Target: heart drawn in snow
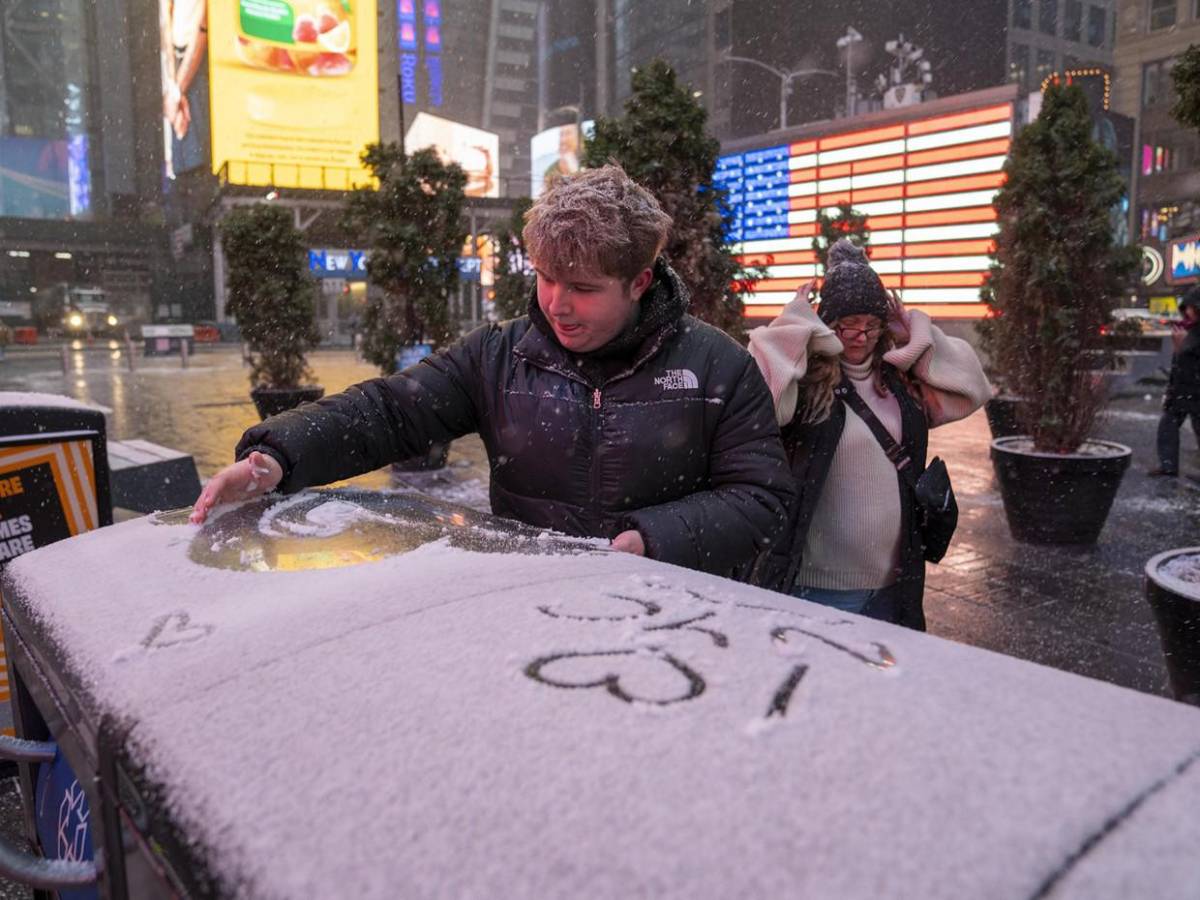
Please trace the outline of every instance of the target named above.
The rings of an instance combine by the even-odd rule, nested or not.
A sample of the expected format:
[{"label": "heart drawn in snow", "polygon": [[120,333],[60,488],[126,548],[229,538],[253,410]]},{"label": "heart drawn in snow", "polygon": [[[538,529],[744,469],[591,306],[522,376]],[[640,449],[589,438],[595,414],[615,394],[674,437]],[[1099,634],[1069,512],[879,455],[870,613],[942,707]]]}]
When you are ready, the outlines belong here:
[{"label": "heart drawn in snow", "polygon": [[595,652],[570,652],[548,655],[531,662],[524,670],[528,677],[544,685],[566,689],[604,688],[610,695],[626,703],[647,703],[663,706],[695,699],[704,692],[706,684],[699,674],[670,654],[658,651],[615,650]]},{"label": "heart drawn in snow", "polygon": [[186,612],[167,613],[156,619],[151,629],[140,644],[147,649],[162,648],[197,642],[208,636],[215,630],[215,626],[208,624],[190,624],[190,615]]}]

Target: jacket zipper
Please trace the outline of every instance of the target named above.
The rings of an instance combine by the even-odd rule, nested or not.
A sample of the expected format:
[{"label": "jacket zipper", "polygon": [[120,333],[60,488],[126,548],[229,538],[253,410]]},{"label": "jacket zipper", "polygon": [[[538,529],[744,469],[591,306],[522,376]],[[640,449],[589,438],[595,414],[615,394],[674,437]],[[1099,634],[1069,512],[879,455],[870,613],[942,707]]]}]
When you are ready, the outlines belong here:
[{"label": "jacket zipper", "polygon": [[591,468],[591,479],[593,512],[597,526],[603,526],[603,516],[599,499],[599,449],[602,436],[602,421],[600,413],[602,396],[600,388],[594,388],[592,398],[593,420],[593,460]]}]

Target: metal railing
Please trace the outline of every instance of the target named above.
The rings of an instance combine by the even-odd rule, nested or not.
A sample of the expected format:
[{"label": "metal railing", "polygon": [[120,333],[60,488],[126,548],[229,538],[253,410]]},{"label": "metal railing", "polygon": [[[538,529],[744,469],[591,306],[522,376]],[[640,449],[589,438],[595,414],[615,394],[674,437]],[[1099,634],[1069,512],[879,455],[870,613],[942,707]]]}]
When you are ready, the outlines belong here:
[{"label": "metal railing", "polygon": [[221,186],[242,186],[310,190],[348,191],[358,187],[373,186],[373,180],[362,169],[308,164],[228,160],[218,170],[217,177]]}]

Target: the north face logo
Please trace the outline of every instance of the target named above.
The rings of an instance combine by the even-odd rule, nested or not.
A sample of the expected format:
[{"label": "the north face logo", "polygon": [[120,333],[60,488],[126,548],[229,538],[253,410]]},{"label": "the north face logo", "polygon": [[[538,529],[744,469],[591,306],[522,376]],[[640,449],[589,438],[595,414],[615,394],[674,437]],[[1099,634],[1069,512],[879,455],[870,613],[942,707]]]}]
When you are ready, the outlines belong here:
[{"label": "the north face logo", "polygon": [[664,375],[654,378],[654,383],[666,390],[673,390],[696,389],[700,387],[696,374],[690,369],[673,369],[666,371]]}]

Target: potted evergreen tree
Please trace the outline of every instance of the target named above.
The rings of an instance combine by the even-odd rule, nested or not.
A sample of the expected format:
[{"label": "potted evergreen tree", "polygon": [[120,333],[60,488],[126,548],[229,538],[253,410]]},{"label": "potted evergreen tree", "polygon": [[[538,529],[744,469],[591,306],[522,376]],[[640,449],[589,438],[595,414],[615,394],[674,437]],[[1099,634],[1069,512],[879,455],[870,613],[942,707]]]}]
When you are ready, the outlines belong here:
[{"label": "potted evergreen tree", "polygon": [[312,375],[305,356],[320,340],[315,318],[315,288],[306,266],[307,250],[288,209],[264,203],[235,208],[219,225],[227,267],[227,310],[236,320],[250,354],[251,396],[262,419],[321,397],[324,389],[311,383]]},{"label": "potted evergreen tree", "polygon": [[1019,540],[1042,543],[1091,543],[1098,539],[1132,452],[1129,447],[1088,438],[1106,395],[1102,368],[1113,365],[1115,355],[1105,336],[1115,299],[1127,290],[1140,261],[1138,247],[1115,247],[1112,211],[1125,192],[1112,154],[1094,140],[1086,96],[1078,86],[1052,84],[1045,90],[1041,115],[1017,136],[1005,168],[1006,181],[994,200],[1001,226],[983,298],[991,310],[989,346],[993,365],[1007,389],[1023,399],[1016,408],[1023,435],[992,440],[991,451],[1011,532]]},{"label": "potted evergreen tree", "polygon": [[744,333],[743,296],[761,275],[761,269],[744,267],[735,256],[725,233],[734,216],[713,178],[721,145],[705,131],[707,112],[689,86],[681,84],[671,66],[660,58],[633,71],[631,94],[620,117],[597,119],[594,136],[585,142],[584,165],[597,168],[615,159],[633,179],[651,191],[674,221],[665,256],[691,292],[690,313],[738,338]]},{"label": "potted evergreen tree", "polygon": [[532,200],[526,197],[516,199],[512,215],[493,229],[493,237],[495,254],[494,309],[496,316],[502,320],[520,317],[527,312],[534,280],[531,270],[527,268],[528,260],[523,241],[524,216],[532,206]]},{"label": "potted evergreen tree", "polygon": [[[463,213],[467,178],[460,165],[442,162],[434,148],[425,148],[408,155],[398,143],[374,143],[363,150],[362,159],[379,186],[359,188],[350,196],[343,219],[345,227],[360,235],[368,247],[367,270],[371,287],[363,320],[362,355],[389,376],[398,370],[402,351],[409,347],[435,351],[455,335],[450,302],[459,282],[458,262],[467,236]],[[445,464],[448,445],[434,444],[425,456],[396,464],[403,469],[437,468]]]}]

